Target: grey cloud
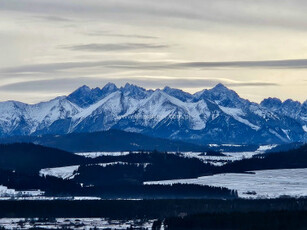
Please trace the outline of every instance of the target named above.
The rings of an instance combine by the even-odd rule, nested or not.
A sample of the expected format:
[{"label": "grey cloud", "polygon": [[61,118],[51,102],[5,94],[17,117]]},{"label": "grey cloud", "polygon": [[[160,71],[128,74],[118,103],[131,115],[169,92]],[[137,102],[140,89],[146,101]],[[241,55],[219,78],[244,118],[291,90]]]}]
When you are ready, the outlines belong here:
[{"label": "grey cloud", "polygon": [[221,62],[189,62],[173,64],[171,66],[175,68],[177,67],[180,68],[220,68],[225,67],[246,68],[291,68],[289,69],[296,68],[307,68],[307,59],[290,59],[288,60],[275,60],[253,61],[243,61]]},{"label": "grey cloud", "polygon": [[60,78],[43,80],[25,81],[14,83],[4,85],[0,86],[1,91],[20,92],[46,92],[50,93],[59,92],[63,92],[67,91],[72,90],[86,84],[92,85],[97,87],[101,87],[109,81],[106,80],[94,78],[77,77],[73,78]]},{"label": "grey cloud", "polygon": [[166,62],[149,62],[129,61],[121,60],[90,62],[68,62],[60,63],[38,64],[20,66],[0,69],[0,73],[4,74],[3,77],[7,74],[9,78],[13,75],[27,74],[29,76],[36,73],[43,73],[47,74],[54,73],[66,70],[82,69],[97,68],[101,68],[92,71],[98,73],[103,69],[107,68],[119,70],[159,70],[191,68],[205,69],[208,68],[253,68],[296,69],[307,69],[307,59],[298,59],[296,60],[287,60],[265,61],[254,61],[222,62],[184,62],[180,63]]},{"label": "grey cloud", "polygon": [[143,35],[135,34],[125,34],[115,33],[107,31],[94,31],[85,33],[86,35],[93,36],[98,36],[113,37],[130,38],[148,39],[158,39],[158,37],[156,36]]},{"label": "grey cloud", "polygon": [[119,80],[121,83],[128,82],[142,86],[146,88],[162,88],[166,86],[168,86],[176,88],[203,88],[212,87],[218,84],[218,83],[222,83],[227,86],[230,87],[246,87],[250,86],[254,87],[277,86],[279,85],[277,83],[265,82],[243,82],[229,83],[229,82],[217,79],[194,79],[190,78],[182,79],[178,78],[170,79],[165,79],[161,80],[160,78],[153,78],[155,77],[148,78],[144,77],[144,79],[130,79],[132,78],[126,79],[124,78]]},{"label": "grey cloud", "polygon": [[46,16],[34,16],[34,18],[40,19],[48,21],[59,22],[71,22],[74,20],[67,18],[57,16],[49,15],[48,15]]},{"label": "grey cloud", "polygon": [[[167,86],[183,88],[194,88],[211,87],[217,85],[218,83],[222,83],[228,86],[240,87],[241,86],[275,86],[279,85],[277,83],[267,82],[235,82],[235,83],[217,79],[210,79],[206,78],[202,79],[185,78],[185,79],[180,78],[166,79],[161,80],[161,78],[149,77],[144,77],[144,79],[132,79],[133,83],[141,85],[148,88],[149,87],[155,87],[157,88]],[[123,79],[126,80],[130,80],[128,79]]]},{"label": "grey cloud", "polygon": [[56,15],[60,14],[64,15],[69,14],[75,14],[87,17],[91,17],[102,18],[106,20],[114,22],[129,23],[133,22],[139,24],[156,24],[159,26],[169,26],[174,24],[162,23],[152,18],[163,18],[165,23],[167,18],[174,19],[181,19],[177,25],[182,25],[189,20],[196,20],[203,22],[232,25],[242,25],[265,26],[282,27],[290,29],[297,29],[306,30],[307,22],[306,17],[307,4],[305,0],[280,0],[277,5],[276,0],[261,0],[257,1],[247,0],[221,0],[217,1],[207,0],[193,0],[189,1],[183,0],[171,0],[165,1],[159,0],[153,1],[139,0],[123,1],[125,0],[111,1],[102,1],[98,0],[84,1],[68,0],[64,1],[56,0],[49,1],[31,0],[24,1],[14,0],[2,0],[0,10],[6,10],[39,13],[43,12]]},{"label": "grey cloud", "polygon": [[[0,73],[10,74],[23,73],[52,73],[64,70],[98,67],[105,68],[121,69],[152,70],[174,69],[193,68],[199,68],[203,69],[208,68],[262,68],[285,69],[307,69],[307,59],[292,59],[294,60],[253,61],[245,61],[223,62],[182,62],[178,63],[170,62],[142,62],[138,61],[116,60],[105,61],[91,62],[68,62],[60,63],[38,64],[20,66],[8,68],[4,68],[0,69]],[[91,45],[90,48],[95,49]]]},{"label": "grey cloud", "polygon": [[79,77],[77,78],[63,78],[43,80],[27,81],[15,83],[8,84],[0,86],[0,90],[4,91],[17,92],[43,92],[47,93],[62,92],[66,92],[68,93],[81,86],[82,85],[86,84],[92,87],[102,87],[108,82],[113,82],[118,85],[123,85],[127,82],[139,85],[146,88],[162,88],[167,85],[168,86],[182,88],[201,88],[212,87],[219,83],[222,83],[230,87],[238,87],[251,86],[255,87],[260,86],[262,87],[267,86],[276,86],[279,84],[267,82],[249,82],[251,83],[241,82],[231,83],[215,79],[169,79],[161,81],[161,78],[149,77],[144,77],[143,79],[129,78],[125,78],[125,77],[113,79],[111,78],[95,78]]},{"label": "grey cloud", "polygon": [[161,49],[169,47],[166,45],[156,44],[136,43],[129,43],[109,44],[96,44],[95,43],[91,44],[78,45],[70,46],[65,46],[61,48],[77,51],[86,51],[99,52],[103,51],[107,52],[111,51],[130,50],[135,50],[154,49]]},{"label": "grey cloud", "polygon": [[75,69],[83,68],[102,67],[106,67],[123,68],[127,67],[136,66],[138,62],[130,61],[99,61],[97,62],[70,62],[56,63],[40,64],[26,65],[14,67],[0,69],[0,73],[10,74],[23,73],[52,73],[64,70]]}]

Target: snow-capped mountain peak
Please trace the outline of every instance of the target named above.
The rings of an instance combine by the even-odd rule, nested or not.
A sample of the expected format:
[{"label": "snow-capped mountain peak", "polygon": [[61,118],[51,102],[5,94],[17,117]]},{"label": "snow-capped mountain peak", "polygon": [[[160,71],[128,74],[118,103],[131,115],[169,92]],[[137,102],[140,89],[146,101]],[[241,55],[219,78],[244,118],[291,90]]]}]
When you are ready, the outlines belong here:
[{"label": "snow-capped mountain peak", "polygon": [[234,91],[229,89],[225,86],[220,83],[211,89],[207,89],[195,94],[197,99],[201,99],[208,100],[217,104],[221,106],[234,108],[243,107],[250,102],[247,100],[245,100],[239,97],[239,95]]},{"label": "snow-capped mountain peak", "polygon": [[301,103],[291,100],[281,101],[275,98],[264,99],[261,104],[253,103],[241,98],[236,92],[220,84],[211,89],[207,89],[192,95],[181,90],[168,87],[155,90],[147,90],[141,87],[127,83],[124,87],[118,88],[114,83],[109,83],[102,88],[90,88],[86,86],[82,86],[69,95],[32,105],[25,104],[20,102],[10,101],[0,103],[0,136],[4,137],[18,135],[61,134],[75,132],[91,132],[112,129],[118,129],[142,133],[153,136],[189,141],[200,144],[213,142],[224,143],[279,143],[295,141],[307,141],[307,102]]},{"label": "snow-capped mountain peak", "polygon": [[147,90],[143,88],[136,85],[131,84],[127,83],[126,82],[125,86],[120,88],[120,89],[123,93],[125,96],[129,96],[138,99],[144,99],[148,94]]},{"label": "snow-capped mountain peak", "polygon": [[113,83],[109,83],[111,82],[108,83],[101,89],[102,93],[107,94],[114,92],[118,90],[117,86]]},{"label": "snow-capped mountain peak", "polygon": [[167,94],[179,99],[179,100],[183,101],[187,101],[192,99],[193,96],[189,93],[185,92],[184,91],[179,89],[171,88],[168,86],[167,86],[163,88],[163,92],[167,93]]},{"label": "snow-capped mountain peak", "polygon": [[280,99],[276,98],[268,97],[270,98],[267,98],[261,101],[260,105],[269,109],[275,110],[274,111],[279,109],[282,105],[282,101]]}]

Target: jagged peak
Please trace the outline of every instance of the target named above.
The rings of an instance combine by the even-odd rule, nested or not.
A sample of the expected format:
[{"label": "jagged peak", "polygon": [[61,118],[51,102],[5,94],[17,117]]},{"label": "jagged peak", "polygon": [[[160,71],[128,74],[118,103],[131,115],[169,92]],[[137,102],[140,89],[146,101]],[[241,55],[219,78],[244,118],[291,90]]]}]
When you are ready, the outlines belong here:
[{"label": "jagged peak", "polygon": [[166,86],[161,90],[165,92],[172,91],[176,91],[184,93],[187,93],[188,95],[188,93],[180,89],[174,88],[167,86]]},{"label": "jagged peak", "polygon": [[76,97],[85,96],[89,95],[91,93],[91,89],[86,85],[84,85],[78,88],[70,94],[67,96],[68,100],[72,100],[73,101]]},{"label": "jagged peak", "polygon": [[271,97],[263,99],[260,103],[261,105],[265,105],[269,103],[272,103],[276,105],[281,105],[282,103],[282,101],[278,98],[274,97]]},{"label": "jagged peak", "polygon": [[218,83],[216,86],[211,89],[212,90],[216,90],[217,89],[222,90],[220,89],[225,90],[229,90],[226,86],[221,83]]},{"label": "jagged peak", "polygon": [[222,83],[218,83],[217,85],[212,88],[208,90],[203,91],[206,92],[208,92],[216,94],[230,94],[238,96],[238,95],[235,91],[228,88],[224,85]]},{"label": "jagged peak", "polygon": [[213,87],[214,88],[208,89],[204,89],[193,94],[195,97],[199,97],[203,95],[204,94],[215,92],[219,93],[222,92],[234,92],[234,93],[236,92],[228,88],[224,85],[222,83],[218,83],[218,84]]},{"label": "jagged peak", "polygon": [[291,104],[300,105],[302,104],[298,101],[290,99],[288,99],[284,101],[283,103],[284,105],[287,104]]},{"label": "jagged peak", "polygon": [[191,94],[180,89],[174,88],[168,87],[170,86],[165,86],[162,91],[174,97],[183,101],[188,101],[186,100],[192,99],[192,95]]},{"label": "jagged peak", "polygon": [[128,95],[135,98],[140,99],[146,97],[147,93],[147,90],[143,88],[133,84],[127,83],[126,82],[125,86],[120,88],[121,91],[124,95]]},{"label": "jagged peak", "polygon": [[218,83],[217,85],[210,89],[205,89],[201,91],[195,93],[194,96],[199,97],[203,96],[216,95],[228,94],[239,97],[237,93],[234,91],[228,88],[224,85],[222,83]]},{"label": "jagged peak", "polygon": [[77,92],[90,92],[91,91],[90,87],[86,86],[88,85],[84,85],[78,88],[74,91],[70,94],[73,94]]},{"label": "jagged peak", "polygon": [[194,94],[194,100],[198,100],[201,99],[212,101],[218,104],[219,105],[227,107],[236,107],[245,106],[250,103],[249,101],[240,97],[235,91],[228,88],[221,83],[219,83],[214,87],[210,89],[206,89],[202,91],[198,92]]},{"label": "jagged peak", "polygon": [[1,106],[8,105],[14,106],[17,107],[24,107],[28,105],[30,105],[22,102],[21,102],[13,100],[9,100],[7,101],[1,101],[0,104]]},{"label": "jagged peak", "polygon": [[[164,91],[174,90],[175,89],[168,86],[166,86],[163,88],[163,92]],[[179,90],[179,89],[178,88],[178,90]]]},{"label": "jagged peak", "polygon": [[131,84],[127,82],[124,86],[123,88],[122,86],[122,89],[127,90],[137,90],[135,89],[139,90],[146,91],[145,89],[141,87],[134,84]]},{"label": "jagged peak", "polygon": [[118,89],[116,85],[114,83],[110,82],[109,82],[101,89],[104,90],[117,90]]}]

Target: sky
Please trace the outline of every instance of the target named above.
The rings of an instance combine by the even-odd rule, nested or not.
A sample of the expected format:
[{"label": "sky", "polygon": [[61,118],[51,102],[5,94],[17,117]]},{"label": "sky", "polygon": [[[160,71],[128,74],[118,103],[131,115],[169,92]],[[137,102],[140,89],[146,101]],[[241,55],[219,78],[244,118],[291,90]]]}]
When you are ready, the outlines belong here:
[{"label": "sky", "polygon": [[15,100],[31,103],[50,99],[60,95],[66,95],[82,85],[93,87],[102,87],[110,81],[121,87],[127,82],[149,89],[162,88],[166,85],[193,93],[220,83],[236,91],[240,96],[256,102],[268,97],[277,97],[283,100],[290,98],[303,102],[307,99],[307,0],[301,0],[146,0],[0,0],[0,101]]}]

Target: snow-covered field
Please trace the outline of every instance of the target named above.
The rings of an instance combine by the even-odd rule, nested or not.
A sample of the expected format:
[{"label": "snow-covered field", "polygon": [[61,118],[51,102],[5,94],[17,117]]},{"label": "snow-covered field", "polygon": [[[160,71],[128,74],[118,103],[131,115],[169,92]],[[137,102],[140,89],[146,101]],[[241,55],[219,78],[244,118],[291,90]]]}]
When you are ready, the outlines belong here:
[{"label": "snow-covered field", "polygon": [[5,186],[1,185],[0,186],[0,199],[9,199],[13,197],[19,197],[23,198],[28,197],[35,197],[43,195],[44,193],[43,191],[37,190],[19,191],[14,190],[16,189],[10,189]]},{"label": "snow-covered field", "polygon": [[52,168],[41,169],[39,173],[40,176],[52,176],[64,179],[73,179],[76,174],[75,173],[78,169],[81,166],[77,165],[73,165],[73,166],[60,167]]},{"label": "snow-covered field", "polygon": [[[203,162],[212,164],[216,166],[220,166],[233,161],[240,160],[244,158],[250,158],[258,154],[262,154],[271,149],[277,146],[278,145],[262,145],[264,146],[259,146],[259,147],[256,151],[244,152],[224,152],[222,153],[226,156],[207,156],[200,152],[180,152],[180,153],[183,157],[192,158],[197,158],[203,161]],[[127,155],[129,154],[128,150],[123,152],[86,152],[74,153],[77,155],[89,158],[96,158],[102,156],[122,156]],[[225,144],[221,146],[241,146],[239,145],[230,145]],[[176,152],[169,152],[167,153],[174,154],[179,154]],[[217,146],[219,145],[210,144],[213,146]]]},{"label": "snow-covered field", "polygon": [[[42,177],[51,176],[63,179],[63,180],[67,180],[72,179],[77,175],[78,175],[78,170],[80,166],[81,165],[74,165],[70,166],[58,167],[53,168],[49,168],[41,169],[39,173],[40,176]],[[150,164],[148,163],[131,163],[118,161],[116,162],[101,163],[89,164],[85,166],[93,166],[97,165],[98,166],[105,167],[113,165],[133,165],[146,167]],[[1,193],[1,189],[0,187],[0,191]]]},{"label": "snow-covered field", "polygon": [[89,158],[96,158],[102,156],[122,156],[127,155],[130,153],[127,151],[123,151],[125,152],[84,152],[74,153],[77,155]]},{"label": "snow-covered field", "polygon": [[[277,146],[278,145],[262,145],[264,146],[259,146],[259,147],[256,151],[244,152],[221,152],[226,156],[207,156],[199,152],[181,152],[180,155],[181,153],[184,157],[193,158],[197,158],[201,160],[206,163],[209,163],[216,166],[221,166],[229,162],[245,159],[251,158],[255,155],[259,154],[263,154],[267,151]],[[174,154],[176,153],[174,152],[170,152]]]},{"label": "snow-covered field", "polygon": [[238,191],[238,196],[245,198],[273,198],[283,196],[287,196],[298,197],[307,196],[307,168],[302,169],[286,169],[270,170],[254,171],[248,174],[229,173],[210,176],[206,176],[193,179],[185,179],[171,180],[159,181],[145,182],[145,184],[172,184],[176,183],[189,184],[195,184],[224,187]]},{"label": "snow-covered field", "polygon": [[18,193],[13,189],[8,189],[6,186],[0,185],[0,197],[2,197],[15,195]]},{"label": "snow-covered field", "polygon": [[101,163],[89,164],[86,166],[93,166],[97,165],[98,166],[105,167],[115,165],[134,165],[140,167],[138,166],[143,166],[144,168],[148,166],[151,163],[132,163],[126,162],[119,161],[115,162]]},{"label": "snow-covered field", "polygon": [[132,227],[133,229],[137,228],[138,229],[142,228],[145,229],[151,229],[154,220],[148,220],[144,221],[140,220],[112,220],[104,218],[57,218],[51,221],[40,221],[39,219],[11,218],[2,218],[0,221],[0,227],[4,227],[4,229],[28,229],[33,227],[43,229],[95,229],[93,228],[100,229],[129,229]]}]

